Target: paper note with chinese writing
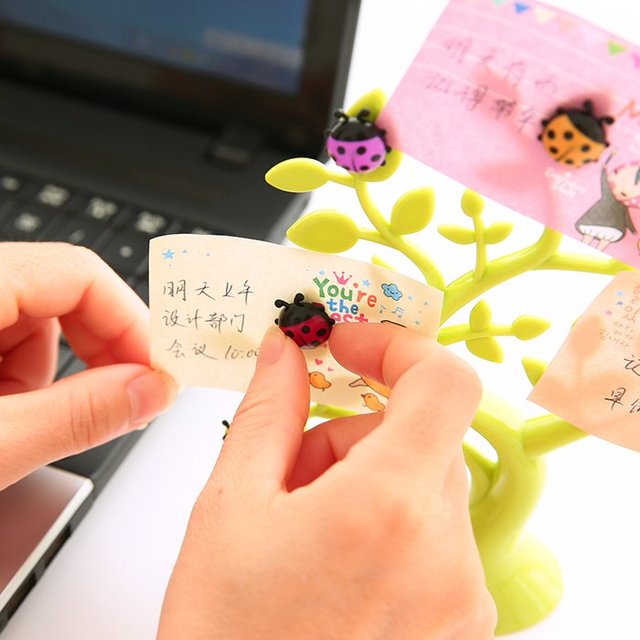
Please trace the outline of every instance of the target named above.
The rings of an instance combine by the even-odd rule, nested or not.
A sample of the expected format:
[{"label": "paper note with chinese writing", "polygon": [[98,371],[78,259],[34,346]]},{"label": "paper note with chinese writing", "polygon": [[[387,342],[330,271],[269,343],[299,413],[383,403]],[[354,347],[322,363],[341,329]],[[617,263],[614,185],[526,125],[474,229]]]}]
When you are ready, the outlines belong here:
[{"label": "paper note with chinese writing", "polygon": [[[155,238],[150,243],[151,352],[153,365],[172,374],[179,383],[245,391],[253,373],[259,345],[267,328],[273,325],[280,312],[273,304],[278,299],[291,301],[298,292],[303,293],[306,301],[321,303],[336,322],[393,322],[434,337],[440,320],[442,293],[398,273],[346,258],[251,240],[219,236],[175,235]],[[386,404],[386,389],[374,381],[350,373],[336,362],[326,344],[303,351],[307,361],[312,401],[363,410],[381,410]]]},{"label": "paper note with chinese writing", "polygon": [[569,14],[537,2],[506,0],[451,0],[377,122],[388,130],[388,143],[471,188],[549,226],[636,266],[640,266],[638,243],[640,227],[640,48],[620,39]]},{"label": "paper note with chinese writing", "polygon": [[616,276],[574,325],[569,336],[531,394],[530,399],[584,431],[633,449],[640,450],[640,272],[626,272]]}]

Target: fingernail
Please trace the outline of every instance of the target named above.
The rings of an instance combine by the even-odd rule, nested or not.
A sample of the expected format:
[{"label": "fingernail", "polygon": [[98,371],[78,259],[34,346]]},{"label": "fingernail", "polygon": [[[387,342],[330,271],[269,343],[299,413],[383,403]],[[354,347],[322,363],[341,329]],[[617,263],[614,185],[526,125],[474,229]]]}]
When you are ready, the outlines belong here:
[{"label": "fingernail", "polygon": [[152,371],[145,373],[129,382],[126,388],[130,406],[130,423],[136,427],[141,426],[168,408],[174,402],[178,389],[176,383],[170,376],[161,372]]},{"label": "fingernail", "polygon": [[260,346],[257,362],[257,366],[261,366],[274,363],[278,360],[283,351],[286,338],[283,332],[278,327],[272,327],[267,330]]}]

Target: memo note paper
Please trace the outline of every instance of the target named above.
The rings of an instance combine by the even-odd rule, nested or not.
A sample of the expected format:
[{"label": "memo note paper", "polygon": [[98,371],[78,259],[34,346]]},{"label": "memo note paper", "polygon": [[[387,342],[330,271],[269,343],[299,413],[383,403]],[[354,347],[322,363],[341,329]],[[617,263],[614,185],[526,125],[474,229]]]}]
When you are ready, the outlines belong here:
[{"label": "memo note paper", "polygon": [[530,399],[584,431],[635,450],[640,450],[640,272],[625,272],[616,276],[576,322],[562,347],[534,388]]},{"label": "memo note paper", "polygon": [[[153,366],[168,372],[181,384],[208,386],[245,391],[254,371],[259,345],[266,330],[273,325],[280,312],[274,305],[276,298],[292,302],[296,292],[304,293],[306,302],[320,302],[336,322],[394,322],[431,337],[436,335],[442,305],[442,292],[395,272],[355,260],[252,240],[220,236],[188,235],[172,235],[154,238],[150,244],[151,355]],[[350,372],[339,365],[325,345],[302,350],[307,362],[312,401],[362,411],[383,409],[386,403],[385,388]]]},{"label": "memo note paper", "polygon": [[[638,244],[640,229],[640,48],[562,11],[531,0],[451,0],[376,123],[388,130],[389,144],[488,197],[632,265],[640,266]],[[612,115],[616,122],[603,125],[609,143],[597,161],[577,167],[555,161],[537,138],[543,128],[542,121],[551,118],[558,108],[583,108],[584,100],[592,100],[596,116]]]}]

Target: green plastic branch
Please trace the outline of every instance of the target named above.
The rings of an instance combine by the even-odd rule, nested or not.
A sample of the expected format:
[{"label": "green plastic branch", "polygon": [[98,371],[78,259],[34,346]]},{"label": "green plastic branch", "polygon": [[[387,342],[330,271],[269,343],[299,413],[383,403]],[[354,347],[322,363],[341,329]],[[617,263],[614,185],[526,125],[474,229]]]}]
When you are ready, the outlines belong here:
[{"label": "green plastic branch", "polygon": [[473,221],[476,249],[476,262],[472,277],[473,282],[477,283],[482,279],[486,272],[487,266],[487,254],[485,232],[485,226],[481,214],[472,216]]},{"label": "green plastic branch", "polygon": [[476,504],[488,493],[493,483],[498,464],[488,459],[467,442],[463,442],[463,451],[466,464],[471,476],[472,480],[470,488],[470,505]]},{"label": "green plastic branch", "polygon": [[328,181],[344,186],[351,188],[355,188],[355,181],[353,176],[349,174],[340,173],[333,171],[327,169],[326,177]]},{"label": "green plastic branch", "polygon": [[488,587],[496,603],[499,615],[496,631],[498,635],[518,631],[546,618],[560,600],[562,592],[561,572],[555,559],[541,543],[526,532],[525,526],[541,496],[545,477],[545,464],[542,458],[529,455],[524,446],[522,436],[522,421],[520,415],[499,399],[487,396],[483,402],[472,423],[473,428],[494,447],[499,461],[490,486],[484,487],[484,495],[478,500],[476,491],[471,494],[477,499],[470,504],[470,512],[476,541],[482,560]]},{"label": "green plastic branch", "polygon": [[312,404],[310,408],[309,415],[310,418],[321,418],[326,420],[340,417],[344,417],[354,415],[355,412],[334,406],[321,404]]},{"label": "green plastic branch", "polygon": [[522,429],[522,441],[525,452],[532,457],[538,457],[586,437],[588,434],[552,413],[541,416],[525,420]]},{"label": "green plastic branch", "polygon": [[359,227],[358,230],[358,234],[360,239],[385,246],[393,248],[391,244],[377,231],[366,229]]},{"label": "green plastic branch", "polygon": [[603,259],[591,256],[586,256],[578,254],[560,253],[556,253],[544,262],[533,268],[538,269],[547,269],[571,271],[609,275],[615,275],[620,272],[636,270],[634,268],[615,259]]},{"label": "green plastic branch", "polygon": [[445,290],[445,281],[442,274],[433,261],[413,244],[394,234],[391,229],[390,225],[371,199],[366,181],[360,176],[355,175],[355,190],[359,201],[367,217],[383,239],[385,245],[395,249],[407,257],[420,271],[427,283],[440,290]]},{"label": "green plastic branch", "polygon": [[[571,443],[586,437],[587,433],[579,429],[568,422],[553,414],[547,414],[525,420],[522,429],[522,438],[523,446],[528,455],[534,457],[543,455]],[[532,358],[523,358],[523,365],[528,378],[534,388],[548,366],[546,362]]]},{"label": "green plastic branch", "polygon": [[396,268],[381,257],[377,255],[372,255],[371,260],[372,264],[388,269],[392,271],[397,271]]},{"label": "green plastic branch", "polygon": [[445,287],[445,291],[442,316],[443,323],[465,305],[487,291],[512,278],[527,271],[537,268],[550,258],[556,251],[562,239],[562,234],[549,228],[545,228],[538,241],[532,245],[521,250],[499,258],[489,262],[482,277],[474,282],[474,272],[468,272]]},{"label": "green plastic branch", "polygon": [[484,331],[475,331],[467,324],[461,324],[459,325],[453,325],[440,329],[437,339],[440,344],[447,346],[460,342],[487,337],[500,336],[514,336],[512,325],[489,325]]}]

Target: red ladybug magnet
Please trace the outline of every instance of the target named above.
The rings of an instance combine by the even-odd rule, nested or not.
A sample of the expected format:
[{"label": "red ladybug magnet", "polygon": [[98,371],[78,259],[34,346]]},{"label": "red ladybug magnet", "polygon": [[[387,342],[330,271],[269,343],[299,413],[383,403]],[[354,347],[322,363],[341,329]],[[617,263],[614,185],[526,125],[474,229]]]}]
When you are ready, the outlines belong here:
[{"label": "red ladybug magnet", "polygon": [[297,292],[292,303],[279,299],[274,302],[275,306],[282,309],[278,318],[274,323],[301,348],[314,348],[327,341],[336,320],[329,317],[321,303],[304,301],[304,294]]}]

